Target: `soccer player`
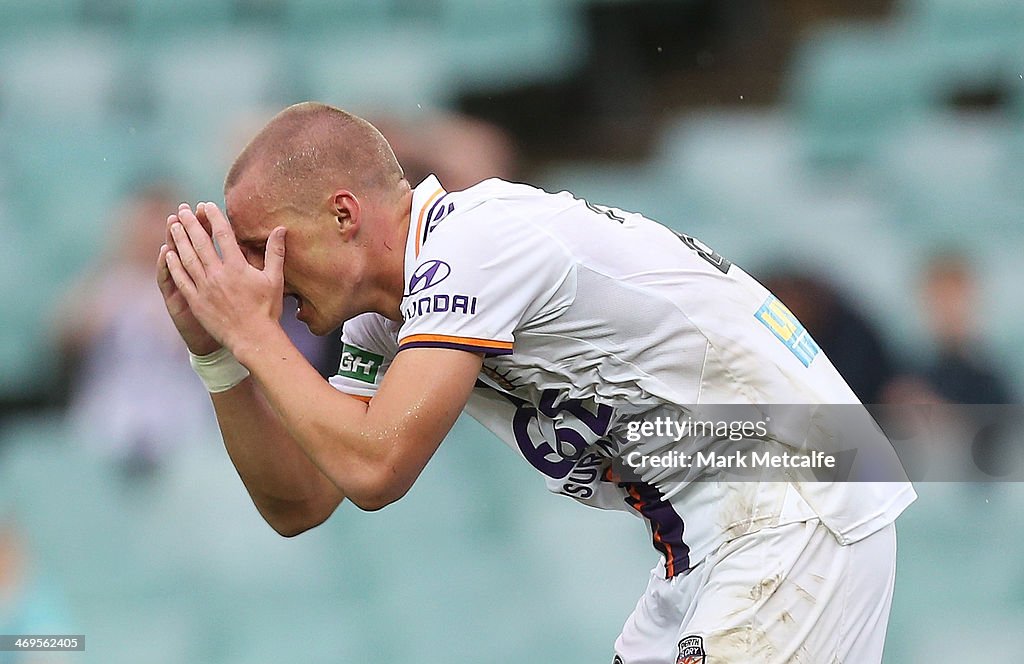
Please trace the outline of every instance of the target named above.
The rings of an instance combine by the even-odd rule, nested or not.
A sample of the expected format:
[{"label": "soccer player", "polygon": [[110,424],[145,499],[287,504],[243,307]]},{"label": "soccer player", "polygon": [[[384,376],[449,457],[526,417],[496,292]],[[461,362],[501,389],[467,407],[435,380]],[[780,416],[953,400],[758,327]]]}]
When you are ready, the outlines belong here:
[{"label": "soccer player", "polygon": [[[170,315],[191,351],[193,365],[210,390],[227,450],[260,513],[281,535],[294,536],[323,522],[345,498],[366,510],[377,510],[404,496],[464,409],[505,441],[545,477],[549,488],[596,507],[628,510],[646,520],[661,561],[615,644],[614,660],[626,664],[674,664],[699,662],[880,661],[894,582],[896,518],[916,495],[906,482],[727,481],[681,468],[633,468],[623,460],[667,452],[701,452],[726,438],[713,432],[679,436],[676,429],[704,404],[858,404],[856,397],[792,315],[751,277],[699,242],[635,214],[496,179],[450,193],[432,176],[412,189],[386,140],[366,121],[329,106],[305,102],[282,111],[243,149],[225,179],[226,214],[213,204],[182,205],[168,220],[167,241],[158,254],[158,280]],[[298,318],[319,335],[343,325],[344,350],[338,375],[327,382],[301,357],[277,323],[283,294],[298,298]],[[783,429],[759,432],[762,445],[790,444]],[[822,433],[818,425],[802,429],[804,438]]]}]

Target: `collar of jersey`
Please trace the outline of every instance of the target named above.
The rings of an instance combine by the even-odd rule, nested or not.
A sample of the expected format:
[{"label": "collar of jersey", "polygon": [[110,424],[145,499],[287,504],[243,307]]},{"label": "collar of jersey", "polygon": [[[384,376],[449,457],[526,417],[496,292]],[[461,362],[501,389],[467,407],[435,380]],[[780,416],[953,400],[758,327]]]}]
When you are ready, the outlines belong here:
[{"label": "collar of jersey", "polygon": [[435,175],[431,174],[413,189],[413,195],[408,239],[406,250],[406,276],[415,268],[416,262],[422,246],[424,229],[431,206],[442,196],[446,193]]}]

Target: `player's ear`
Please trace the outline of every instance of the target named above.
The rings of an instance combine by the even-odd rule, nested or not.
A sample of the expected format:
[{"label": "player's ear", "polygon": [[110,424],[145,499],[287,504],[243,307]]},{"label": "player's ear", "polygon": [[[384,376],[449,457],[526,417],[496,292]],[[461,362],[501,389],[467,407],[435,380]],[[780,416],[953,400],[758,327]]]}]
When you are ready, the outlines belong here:
[{"label": "player's ear", "polygon": [[332,213],[335,218],[339,232],[347,239],[353,235],[359,227],[361,206],[357,197],[350,190],[338,190],[333,195],[331,202]]}]

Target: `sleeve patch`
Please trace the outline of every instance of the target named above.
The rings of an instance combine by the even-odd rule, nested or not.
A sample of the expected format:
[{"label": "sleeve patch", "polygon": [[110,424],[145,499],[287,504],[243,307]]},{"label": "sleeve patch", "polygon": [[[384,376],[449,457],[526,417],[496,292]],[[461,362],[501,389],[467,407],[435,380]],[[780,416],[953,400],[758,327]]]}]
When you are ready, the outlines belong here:
[{"label": "sleeve patch", "polygon": [[342,350],[340,365],[337,375],[351,379],[371,384],[375,384],[380,369],[384,362],[383,356],[358,347],[351,344],[345,343]]},{"label": "sleeve patch", "polygon": [[755,313],[755,317],[773,333],[800,361],[807,368],[820,351],[819,347],[804,327],[781,301],[772,294]]}]

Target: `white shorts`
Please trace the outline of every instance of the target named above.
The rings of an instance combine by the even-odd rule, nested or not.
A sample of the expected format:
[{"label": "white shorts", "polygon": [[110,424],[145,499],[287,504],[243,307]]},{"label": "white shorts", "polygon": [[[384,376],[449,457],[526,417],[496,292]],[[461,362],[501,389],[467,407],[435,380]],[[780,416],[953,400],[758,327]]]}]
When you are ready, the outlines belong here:
[{"label": "white shorts", "polygon": [[689,573],[666,581],[655,567],[647,589],[615,643],[615,662],[623,664],[816,663],[837,661],[873,664],[881,661],[895,579],[896,537],[893,524],[855,543],[843,547],[817,519],[762,530],[725,543]]}]

